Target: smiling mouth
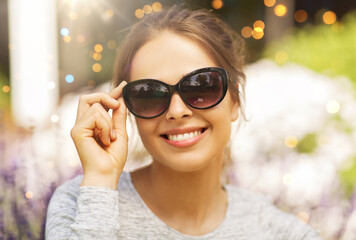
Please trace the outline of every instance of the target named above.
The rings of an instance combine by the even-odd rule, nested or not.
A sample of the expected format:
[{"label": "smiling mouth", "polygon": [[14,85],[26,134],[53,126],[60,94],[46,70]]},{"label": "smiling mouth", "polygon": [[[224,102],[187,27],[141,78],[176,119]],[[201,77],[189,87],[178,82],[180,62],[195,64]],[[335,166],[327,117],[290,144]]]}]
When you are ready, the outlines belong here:
[{"label": "smiling mouth", "polygon": [[160,135],[163,137],[171,141],[182,141],[190,139],[198,136],[202,134],[206,129],[207,128],[203,128],[203,129],[198,130],[182,134],[166,134]]}]

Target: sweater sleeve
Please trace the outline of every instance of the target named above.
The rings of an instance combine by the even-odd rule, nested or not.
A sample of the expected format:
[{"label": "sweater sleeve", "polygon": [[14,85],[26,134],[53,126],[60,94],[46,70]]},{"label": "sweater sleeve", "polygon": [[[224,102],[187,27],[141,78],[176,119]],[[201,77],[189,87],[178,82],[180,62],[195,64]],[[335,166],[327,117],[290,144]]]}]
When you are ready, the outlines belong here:
[{"label": "sweater sleeve", "polygon": [[97,187],[75,187],[68,184],[64,184],[56,190],[52,197],[47,211],[46,230],[46,240],[83,239],[118,239],[119,223],[118,191],[107,188]]}]

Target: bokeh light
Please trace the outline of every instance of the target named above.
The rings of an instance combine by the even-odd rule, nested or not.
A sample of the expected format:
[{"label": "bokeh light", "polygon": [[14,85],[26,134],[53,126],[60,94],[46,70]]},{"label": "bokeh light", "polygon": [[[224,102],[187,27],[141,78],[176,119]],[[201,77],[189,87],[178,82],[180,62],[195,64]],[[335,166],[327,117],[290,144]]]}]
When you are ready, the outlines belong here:
[{"label": "bokeh light", "polygon": [[248,26],[244,26],[246,27],[243,27],[241,31],[241,35],[245,38],[250,38],[252,36],[252,32],[253,32],[252,28]]},{"label": "bokeh light", "polygon": [[62,36],[68,36],[70,32],[69,29],[64,27],[65,28],[61,28],[60,33]]},{"label": "bokeh light", "polygon": [[146,14],[150,14],[152,11],[152,7],[149,5],[145,5],[143,8],[144,13]]},{"label": "bokeh light", "polygon": [[221,9],[223,6],[223,1],[221,0],[213,0],[211,4],[214,9]]},{"label": "bokeh light", "polygon": [[274,59],[275,57],[275,62],[279,64],[285,64],[283,63],[287,62],[288,58],[288,54],[284,51],[277,51],[275,54]]},{"label": "bokeh light", "polygon": [[25,193],[25,197],[28,199],[32,199],[34,195],[32,191],[28,191]]},{"label": "bokeh light", "polygon": [[52,114],[50,118],[53,123],[57,123],[59,120],[59,116],[56,114]]},{"label": "bokeh light", "polygon": [[143,18],[145,13],[143,9],[137,9],[135,12],[135,16],[140,19],[141,18]]},{"label": "bokeh light", "polygon": [[82,43],[85,42],[86,39],[84,35],[82,34],[77,35],[77,39],[76,37],[78,43]]},{"label": "bokeh light", "polygon": [[5,93],[9,93],[10,91],[10,86],[6,85],[5,85],[2,87],[2,91]]},{"label": "bokeh light", "polygon": [[114,13],[112,9],[108,9],[105,11],[105,15],[109,18],[113,17],[114,15]]},{"label": "bokeh light", "polygon": [[286,6],[282,4],[279,4],[275,6],[274,11],[275,15],[279,17],[284,17],[287,13],[287,8]]},{"label": "bokeh light", "polygon": [[102,52],[103,50],[103,46],[100,44],[96,44],[94,47],[94,51],[98,53]]},{"label": "bokeh light", "polygon": [[285,138],[285,145],[289,148],[295,148],[298,144],[298,139],[294,136],[289,136]]},{"label": "bokeh light", "polygon": [[255,31],[259,31],[255,29],[259,28],[263,30],[265,29],[265,24],[262,20],[258,20],[254,22],[253,27]]},{"label": "bokeh light", "polygon": [[307,12],[305,11],[306,10],[300,9],[296,11],[294,15],[295,20],[297,21],[295,22],[301,23],[305,22],[307,20],[308,16]]},{"label": "bokeh light", "polygon": [[109,40],[107,43],[107,47],[112,50],[116,48],[116,46],[117,46],[115,41],[113,40]]},{"label": "bokeh light", "polygon": [[264,31],[260,28],[258,28],[257,31],[255,30],[252,31],[252,37],[257,40],[262,39],[264,35]]},{"label": "bokeh light", "polygon": [[98,63],[96,63],[92,65],[92,69],[93,71],[99,73],[97,72],[101,72],[102,68],[102,65]]},{"label": "bokeh light", "polygon": [[326,111],[331,114],[335,114],[339,112],[340,110],[340,105],[338,101],[334,100],[331,100],[327,102],[326,107]]},{"label": "bokeh light", "polygon": [[71,36],[67,35],[69,36],[64,36],[63,39],[64,42],[67,43],[71,42]]},{"label": "bokeh light", "polygon": [[55,89],[56,85],[57,84],[53,81],[49,81],[47,84],[48,88],[51,89]]},{"label": "bokeh light", "polygon": [[269,7],[273,7],[276,3],[276,0],[264,0],[264,2],[265,6]]},{"label": "bokeh light", "polygon": [[74,82],[74,76],[70,74],[69,74],[65,76],[65,80],[67,83],[71,83]]},{"label": "bokeh light", "polygon": [[159,2],[155,2],[152,4],[152,8],[154,12],[158,12],[162,10],[162,4]]},{"label": "bokeh light", "polygon": [[323,22],[326,24],[330,25],[335,23],[337,18],[335,13],[332,11],[328,11],[324,13],[322,19],[323,17]]},{"label": "bokeh light", "polygon": [[96,53],[93,54],[93,59],[97,61],[100,61],[102,59],[102,55],[101,54],[96,52]]}]

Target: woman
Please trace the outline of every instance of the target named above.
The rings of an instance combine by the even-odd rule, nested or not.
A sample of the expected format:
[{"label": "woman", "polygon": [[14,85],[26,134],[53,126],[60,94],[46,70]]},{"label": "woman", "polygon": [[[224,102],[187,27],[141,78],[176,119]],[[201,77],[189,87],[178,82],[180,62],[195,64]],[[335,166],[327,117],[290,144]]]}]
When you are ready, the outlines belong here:
[{"label": "woman", "polygon": [[[82,96],[79,102],[77,119],[71,133],[83,166],[84,175],[74,178],[57,189],[51,200],[48,211],[46,230],[46,239],[274,239],[319,239],[313,230],[292,216],[279,211],[262,196],[222,184],[220,180],[225,157],[224,153],[231,134],[231,122],[237,119],[241,110],[241,94],[244,84],[242,42],[228,26],[208,11],[202,10],[193,11],[176,7],[147,16],[132,28],[121,48],[115,68],[114,88],[109,94],[98,93]],[[130,173],[122,172],[127,157],[126,106],[134,116],[140,136],[145,147],[152,158],[152,164]],[[113,110],[112,118],[108,113],[109,108]]]}]

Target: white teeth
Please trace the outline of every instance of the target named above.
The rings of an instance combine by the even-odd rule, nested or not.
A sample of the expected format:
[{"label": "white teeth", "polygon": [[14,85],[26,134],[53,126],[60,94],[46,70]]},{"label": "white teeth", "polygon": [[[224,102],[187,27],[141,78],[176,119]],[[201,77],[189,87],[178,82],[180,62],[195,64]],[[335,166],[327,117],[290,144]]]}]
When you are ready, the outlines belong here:
[{"label": "white teeth", "polygon": [[197,131],[196,131],[188,133],[175,135],[167,135],[169,140],[174,141],[180,141],[189,139],[200,135],[201,134],[201,130]]}]

